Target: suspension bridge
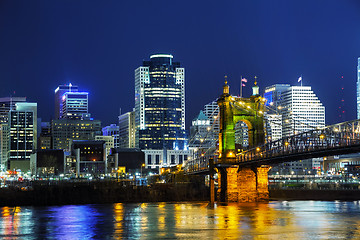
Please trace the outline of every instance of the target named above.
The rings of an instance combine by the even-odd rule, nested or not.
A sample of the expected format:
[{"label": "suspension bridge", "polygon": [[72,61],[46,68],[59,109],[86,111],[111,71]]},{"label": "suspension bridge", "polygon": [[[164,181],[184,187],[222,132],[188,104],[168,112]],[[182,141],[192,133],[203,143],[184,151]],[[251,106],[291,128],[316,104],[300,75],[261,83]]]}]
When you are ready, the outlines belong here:
[{"label": "suspension bridge", "polygon": [[[265,99],[259,96],[257,86],[253,87],[253,95],[249,98],[238,98],[234,97],[229,94],[229,87],[226,81],[223,89],[223,93],[218,100],[220,126],[218,151],[206,152],[193,159],[187,161],[184,168],[186,173],[191,174],[203,174],[210,175],[210,182],[212,194],[212,201],[216,193],[218,201],[225,202],[244,202],[265,201],[269,199],[268,188],[268,177],[267,173],[270,165],[313,158],[354,153],[360,152],[360,120],[349,121],[315,129],[285,137],[274,141],[265,142],[266,136],[264,124]],[[249,146],[247,150],[240,150],[235,148],[235,134],[234,125],[240,121],[244,121],[248,128],[248,138]],[[218,173],[218,189],[217,193],[214,192],[214,173]]]}]

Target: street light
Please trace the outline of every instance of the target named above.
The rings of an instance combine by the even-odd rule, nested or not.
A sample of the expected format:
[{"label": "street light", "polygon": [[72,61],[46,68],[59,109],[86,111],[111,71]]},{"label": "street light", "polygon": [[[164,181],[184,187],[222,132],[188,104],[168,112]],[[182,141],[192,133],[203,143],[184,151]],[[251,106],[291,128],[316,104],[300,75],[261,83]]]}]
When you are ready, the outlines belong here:
[{"label": "street light", "polygon": [[142,168],[145,167],[145,163],[144,162],[141,166],[141,173],[140,177],[142,178],[143,174],[142,173]]}]

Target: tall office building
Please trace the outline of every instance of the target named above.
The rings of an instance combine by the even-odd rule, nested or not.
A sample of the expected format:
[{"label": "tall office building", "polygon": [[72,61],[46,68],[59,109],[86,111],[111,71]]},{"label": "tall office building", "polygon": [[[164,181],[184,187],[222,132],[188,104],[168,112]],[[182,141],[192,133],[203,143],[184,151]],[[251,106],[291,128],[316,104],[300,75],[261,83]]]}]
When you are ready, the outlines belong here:
[{"label": "tall office building", "polygon": [[119,133],[119,148],[135,148],[135,113],[133,110],[132,112],[128,112],[119,116],[119,127],[118,125]]},{"label": "tall office building", "polygon": [[4,169],[4,168],[7,169],[9,142],[9,112],[12,110],[16,110],[16,103],[25,102],[26,102],[26,97],[3,97],[5,98],[0,98],[0,162],[1,166],[0,167]]},{"label": "tall office building", "polygon": [[26,172],[30,169],[30,156],[33,151],[37,149],[37,103],[27,103],[20,102],[16,104],[16,110],[11,110],[9,113],[9,150],[8,169],[14,170],[20,169]]},{"label": "tall office building", "polygon": [[[149,150],[162,151],[162,155],[159,163],[167,166],[181,163],[185,153],[175,152],[170,154],[169,151],[186,151],[188,150],[185,126],[185,69],[180,67],[180,62],[173,62],[173,56],[168,54],[158,54],[150,56],[150,61],[144,61],[142,66],[135,70],[135,113],[136,135],[136,146],[142,149]],[[145,153],[147,159],[146,163],[149,165],[153,163],[152,158],[152,152],[149,156]]]},{"label": "tall office building", "polygon": [[139,147],[142,149],[182,149],[186,148],[187,142],[185,130],[185,95],[184,68],[181,68],[179,62],[173,62],[173,55],[158,54],[150,56],[150,61],[144,61],[142,66],[135,70],[135,120],[138,136]]},{"label": "tall office building", "polygon": [[360,119],[360,57],[358,58],[357,75],[357,118]]},{"label": "tall office building", "polygon": [[283,120],[282,124],[283,132],[283,136],[289,136],[295,134],[312,130],[316,128],[321,128],[325,127],[325,108],[322,104],[318,98],[309,86],[292,86],[283,92],[283,96],[281,113]]},{"label": "tall office building", "polygon": [[62,97],[62,113],[60,118],[75,119],[81,119],[89,116],[88,113],[88,92],[65,92]]},{"label": "tall office building", "polygon": [[55,90],[55,107],[54,105],[55,113],[55,118],[53,119],[57,119],[62,118],[63,109],[62,105],[63,101],[63,94],[66,92],[78,92],[78,86],[75,86],[70,83],[69,85],[59,85]]},{"label": "tall office building", "polygon": [[291,86],[287,84],[276,84],[266,88],[264,96],[267,101],[266,104],[268,106],[269,114],[275,114],[282,115],[282,135],[283,137],[323,127],[325,126],[325,108],[316,95],[309,86]]}]

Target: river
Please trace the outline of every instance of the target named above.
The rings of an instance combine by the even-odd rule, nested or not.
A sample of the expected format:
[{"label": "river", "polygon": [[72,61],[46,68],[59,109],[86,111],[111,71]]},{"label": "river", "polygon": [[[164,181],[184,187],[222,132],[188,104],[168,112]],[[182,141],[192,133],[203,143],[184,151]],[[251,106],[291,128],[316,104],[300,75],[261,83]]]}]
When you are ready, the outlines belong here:
[{"label": "river", "polygon": [[224,205],[216,204],[212,206],[205,202],[193,203],[172,203],[108,204],[75,205],[36,207],[2,207],[0,222],[0,239],[132,239],[286,239],[360,239],[360,201],[345,202],[335,201],[272,201],[268,203],[238,203]]}]

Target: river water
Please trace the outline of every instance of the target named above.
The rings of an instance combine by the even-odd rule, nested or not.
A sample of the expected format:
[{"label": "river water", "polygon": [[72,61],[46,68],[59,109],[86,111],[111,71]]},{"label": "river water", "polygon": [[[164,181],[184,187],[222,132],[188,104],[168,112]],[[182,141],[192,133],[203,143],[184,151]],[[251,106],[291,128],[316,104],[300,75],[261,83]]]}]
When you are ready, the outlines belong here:
[{"label": "river water", "polygon": [[132,204],[76,205],[37,207],[1,207],[0,239],[122,239],[273,239],[360,239],[360,201],[351,202],[327,201],[273,201],[268,203],[234,204],[209,206],[206,202],[194,203],[150,203]]}]

